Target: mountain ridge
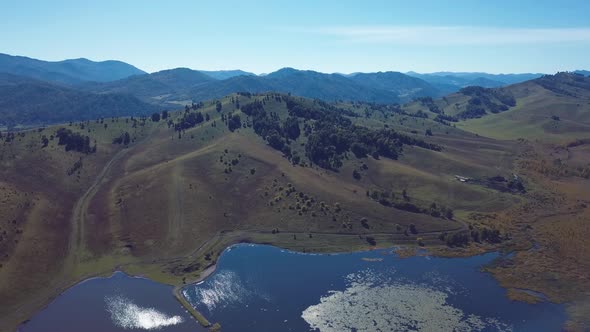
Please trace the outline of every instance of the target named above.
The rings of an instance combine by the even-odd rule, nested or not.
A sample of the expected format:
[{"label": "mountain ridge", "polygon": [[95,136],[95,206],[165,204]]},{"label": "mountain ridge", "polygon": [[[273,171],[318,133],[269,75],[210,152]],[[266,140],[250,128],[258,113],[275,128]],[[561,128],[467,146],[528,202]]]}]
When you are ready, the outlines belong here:
[{"label": "mountain ridge", "polygon": [[94,81],[103,82],[116,80],[138,74],[145,74],[145,72],[131,65],[121,61],[113,60],[109,60],[96,62],[85,58],[71,59],[60,61],[47,61],[21,56],[16,56],[0,53],[0,72],[4,72],[62,84],[71,85],[79,84],[83,82]]}]

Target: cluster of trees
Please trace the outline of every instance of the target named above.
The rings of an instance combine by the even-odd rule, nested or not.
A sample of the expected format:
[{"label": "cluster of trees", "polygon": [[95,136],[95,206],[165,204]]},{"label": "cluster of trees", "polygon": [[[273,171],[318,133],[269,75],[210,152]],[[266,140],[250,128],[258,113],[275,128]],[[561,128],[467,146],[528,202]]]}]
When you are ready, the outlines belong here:
[{"label": "cluster of trees", "polygon": [[174,129],[180,132],[180,131],[192,128],[199,124],[210,119],[207,113],[205,117],[201,112],[185,112],[182,118],[181,117],[175,125],[174,123]]},{"label": "cluster of trees", "polygon": [[230,114],[227,118],[227,123],[228,129],[232,132],[236,130],[237,129],[241,128],[242,124],[240,116],[237,114]]},{"label": "cluster of trees", "polygon": [[128,132],[125,132],[120,135],[120,136],[113,139],[113,144],[119,144],[128,145],[130,142],[131,141],[130,136]]},{"label": "cluster of trees", "polygon": [[396,159],[402,151],[403,144],[417,146],[437,151],[442,150],[439,146],[402,134],[387,128],[379,130],[375,130],[353,124],[350,117],[359,117],[354,111],[339,108],[333,105],[317,100],[312,102],[295,97],[287,96],[280,97],[286,103],[289,115],[283,122],[276,113],[266,111],[263,101],[257,100],[241,106],[241,111],[250,117],[254,131],[268,142],[271,147],[281,151],[295,163],[299,163],[301,157],[291,153],[290,142],[298,139],[302,133],[308,138],[305,147],[305,154],[311,162],[323,168],[335,170],[342,166],[342,160],[346,157],[348,152],[354,153],[357,158],[363,158],[370,155],[377,159],[381,156],[392,159]]},{"label": "cluster of trees", "polygon": [[289,146],[289,139],[297,139],[301,132],[299,125],[299,120],[295,117],[290,116],[283,123],[275,112],[266,112],[262,101],[256,100],[251,103],[241,106],[241,111],[250,117],[253,129],[255,133],[262,137],[268,142],[270,146],[282,152],[289,157],[291,157],[291,150]]},{"label": "cluster of trees", "polygon": [[405,190],[402,191],[401,199],[397,199],[395,194],[392,192],[375,190],[371,191],[367,190],[366,195],[371,199],[385,206],[413,213],[427,214],[437,218],[450,219],[454,219],[454,214],[452,209],[435,203],[434,202],[427,208],[419,206],[410,202],[410,198]]},{"label": "cluster of trees", "polygon": [[363,158],[369,155],[376,159],[382,156],[391,159],[397,159],[402,152],[403,145],[417,146],[436,151],[440,151],[441,147],[435,144],[429,143],[397,132],[391,129],[387,129],[373,130],[365,127],[354,125],[338,125],[328,121],[319,121],[314,123],[314,131],[308,136],[308,141],[305,147],[306,155],[311,161],[321,167],[329,169],[338,169],[341,165],[346,152],[350,151],[358,158]]},{"label": "cluster of trees", "polygon": [[468,245],[471,241],[478,243],[486,242],[494,244],[500,243],[504,240],[499,230],[494,229],[484,228],[480,230],[474,228],[470,225],[470,231],[466,230],[449,235],[446,232],[441,234],[439,237],[440,240],[445,242],[449,247],[464,247]]},{"label": "cluster of trees", "polygon": [[507,186],[511,191],[521,193],[526,193],[526,189],[523,184],[521,179],[515,177],[509,181]]},{"label": "cluster of trees", "polygon": [[457,117],[462,119],[477,118],[481,117],[487,114],[486,109],[493,113],[503,112],[516,105],[516,100],[512,95],[500,89],[487,89],[482,87],[470,86],[460,90],[460,93],[471,97],[465,110],[457,115]]},{"label": "cluster of trees", "polygon": [[458,122],[458,118],[453,116],[452,116],[442,113],[438,114],[437,114],[435,118],[433,120],[440,123],[445,125],[450,126],[450,122]]},{"label": "cluster of trees", "polygon": [[91,153],[95,153],[97,148],[96,143],[92,146],[90,146],[90,139],[88,136],[84,136],[74,132],[69,129],[64,128],[60,128],[55,135],[58,139],[58,145],[65,145],[65,151],[71,151],[71,150],[87,154]]},{"label": "cluster of trees", "polygon": [[418,97],[420,98],[415,98],[414,101],[419,102],[420,102],[422,106],[424,106],[428,107],[431,112],[438,114],[442,113],[442,112],[438,106],[437,106],[432,98],[433,97]]}]

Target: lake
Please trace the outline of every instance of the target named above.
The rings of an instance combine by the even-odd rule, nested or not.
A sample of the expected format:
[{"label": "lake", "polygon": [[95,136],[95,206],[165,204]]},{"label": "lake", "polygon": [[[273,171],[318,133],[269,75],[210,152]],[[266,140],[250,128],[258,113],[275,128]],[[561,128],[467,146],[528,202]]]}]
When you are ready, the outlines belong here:
[{"label": "lake", "polygon": [[[215,273],[202,282],[184,287],[183,294],[191,304],[212,322],[220,322],[223,331],[393,331],[417,330],[434,331],[559,331],[566,318],[564,306],[545,302],[533,305],[509,300],[505,295],[506,291],[488,274],[480,271],[481,267],[500,256],[494,253],[466,258],[442,258],[419,256],[402,259],[388,250],[335,254],[303,254],[264,245],[239,244],[228,248],[220,258]],[[171,287],[140,278],[131,278],[119,272],[108,278],[94,278],[71,288],[23,326],[23,331],[128,331],[132,330],[187,331],[204,331],[172,296]]]}]

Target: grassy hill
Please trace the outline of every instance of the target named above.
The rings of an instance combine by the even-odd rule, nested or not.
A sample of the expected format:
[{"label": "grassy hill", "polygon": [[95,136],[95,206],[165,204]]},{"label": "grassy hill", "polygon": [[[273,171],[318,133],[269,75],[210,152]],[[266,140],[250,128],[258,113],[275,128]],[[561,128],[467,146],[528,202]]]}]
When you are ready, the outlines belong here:
[{"label": "grassy hill", "polygon": [[91,81],[104,82],[117,80],[134,75],[144,74],[146,73],[129,64],[119,61],[110,60],[108,61],[95,62],[87,59],[75,59],[53,62],[39,60],[26,57],[9,55],[0,53],[0,72],[8,73],[13,75],[30,77],[38,80],[54,82],[70,85],[79,84],[83,82]]},{"label": "grassy hill", "polygon": [[520,138],[556,142],[565,142],[590,136],[590,78],[571,73],[559,73],[555,75],[548,75],[529,81],[508,86],[503,88],[489,89],[471,87],[438,100],[423,100],[406,105],[406,110],[413,112],[422,111],[456,126],[482,135],[499,139],[516,139]]},{"label": "grassy hill", "polygon": [[116,94],[97,94],[80,91],[24,77],[0,73],[0,127],[12,127],[51,124],[64,122],[94,119],[102,117],[113,117],[150,114],[158,109],[152,105],[147,104],[130,95]]}]

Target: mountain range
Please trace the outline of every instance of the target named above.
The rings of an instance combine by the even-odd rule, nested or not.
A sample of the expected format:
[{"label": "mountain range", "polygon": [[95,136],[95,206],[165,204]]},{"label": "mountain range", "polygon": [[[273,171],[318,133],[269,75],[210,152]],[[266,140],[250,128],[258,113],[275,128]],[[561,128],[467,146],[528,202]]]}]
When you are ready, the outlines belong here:
[{"label": "mountain range", "polygon": [[[543,74],[504,74],[439,72],[426,74],[412,72],[404,73],[391,71],[370,73],[330,74],[315,71],[286,68],[264,75],[260,75],[240,70],[203,71],[184,68],[168,69],[149,74],[129,64],[118,61],[107,61],[97,62],[85,59],[76,59],[52,62],[25,57],[0,54],[0,86],[2,125],[8,126],[50,123],[54,121],[81,120],[97,117],[121,116],[121,111],[127,109],[130,115],[147,114],[158,109],[173,109],[195,102],[219,98],[235,92],[257,93],[274,91],[327,101],[360,101],[380,104],[405,103],[420,97],[440,97],[457,92],[468,86],[479,86],[489,88],[496,88],[540,77]],[[582,74],[588,71],[577,71]]]}]

